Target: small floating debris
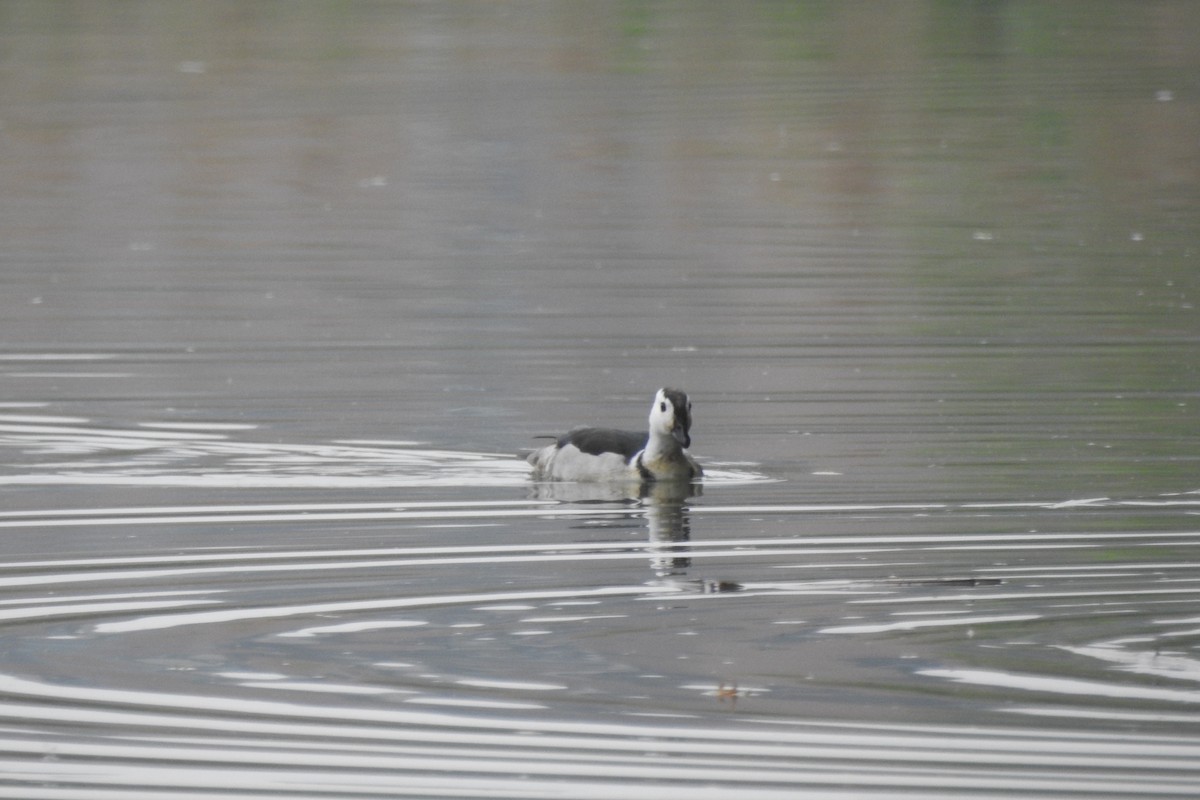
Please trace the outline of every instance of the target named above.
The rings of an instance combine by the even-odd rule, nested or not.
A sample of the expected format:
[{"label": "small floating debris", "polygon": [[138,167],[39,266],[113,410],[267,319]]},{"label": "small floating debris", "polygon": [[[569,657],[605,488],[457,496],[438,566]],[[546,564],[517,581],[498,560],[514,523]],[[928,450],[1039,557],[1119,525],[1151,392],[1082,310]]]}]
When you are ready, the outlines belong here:
[{"label": "small floating debris", "polygon": [[719,702],[723,704],[728,701],[730,705],[730,710],[736,710],[736,704],[740,694],[737,684],[733,683],[727,686],[724,682],[719,683],[715,694]]},{"label": "small floating debris", "polygon": [[769,691],[767,688],[758,686],[744,687],[735,682],[727,681],[720,681],[715,688],[710,684],[688,684],[681,687],[682,688],[697,691],[708,697],[715,697],[721,705],[728,704],[731,711],[736,709],[736,704],[739,699],[754,697]]}]

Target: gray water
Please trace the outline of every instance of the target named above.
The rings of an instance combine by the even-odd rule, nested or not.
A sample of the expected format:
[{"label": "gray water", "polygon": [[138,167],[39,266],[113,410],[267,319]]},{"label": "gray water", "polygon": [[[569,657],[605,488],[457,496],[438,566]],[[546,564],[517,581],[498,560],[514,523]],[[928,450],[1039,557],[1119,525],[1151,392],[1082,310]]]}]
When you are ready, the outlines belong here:
[{"label": "gray water", "polygon": [[[1200,313],[1200,5],[1191,2],[939,3],[649,3],[0,2],[0,798],[442,798],[1195,797],[1200,790]],[[692,494],[533,484],[519,451],[579,423],[638,427],[660,385],[686,388],[695,404],[694,448],[707,476]]]}]

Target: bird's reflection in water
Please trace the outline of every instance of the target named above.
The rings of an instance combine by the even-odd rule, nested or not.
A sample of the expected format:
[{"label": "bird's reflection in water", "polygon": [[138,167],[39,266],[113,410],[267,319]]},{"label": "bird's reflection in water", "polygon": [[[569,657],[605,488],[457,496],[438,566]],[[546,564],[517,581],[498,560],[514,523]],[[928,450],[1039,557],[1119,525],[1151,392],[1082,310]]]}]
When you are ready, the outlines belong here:
[{"label": "bird's reflection in water", "polygon": [[660,579],[670,579],[685,576],[691,565],[689,542],[691,535],[688,501],[701,493],[701,485],[688,483],[652,483],[641,486],[644,492],[641,498],[645,511],[649,537],[650,565],[656,577]]},{"label": "bird's reflection in water", "polygon": [[536,499],[551,500],[574,504],[593,504],[610,507],[618,503],[630,518],[640,517],[646,521],[651,570],[654,576],[652,582],[677,589],[707,593],[738,591],[742,586],[732,581],[691,578],[688,573],[692,565],[690,554],[691,524],[689,502],[702,494],[702,485],[698,483],[668,482],[646,482],[642,483],[539,483],[534,485],[533,495]]}]

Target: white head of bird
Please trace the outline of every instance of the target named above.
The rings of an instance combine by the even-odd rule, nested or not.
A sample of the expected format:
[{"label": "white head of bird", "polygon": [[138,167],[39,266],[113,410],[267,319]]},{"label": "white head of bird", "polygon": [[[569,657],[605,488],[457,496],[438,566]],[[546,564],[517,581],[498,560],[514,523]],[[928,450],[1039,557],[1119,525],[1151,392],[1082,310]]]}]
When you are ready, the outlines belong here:
[{"label": "white head of bird", "polygon": [[680,391],[668,388],[658,389],[649,417],[650,438],[661,437],[671,437],[685,448],[690,447],[691,403],[686,394]]}]

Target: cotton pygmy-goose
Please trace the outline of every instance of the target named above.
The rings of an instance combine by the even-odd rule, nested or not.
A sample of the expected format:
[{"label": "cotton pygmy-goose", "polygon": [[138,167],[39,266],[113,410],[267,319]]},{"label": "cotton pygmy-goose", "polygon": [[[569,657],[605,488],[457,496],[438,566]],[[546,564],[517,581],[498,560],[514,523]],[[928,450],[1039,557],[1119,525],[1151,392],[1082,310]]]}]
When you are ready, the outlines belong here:
[{"label": "cotton pygmy-goose", "polygon": [[690,445],[691,403],[684,392],[663,387],[657,392],[649,417],[649,432],[639,432],[589,427],[574,428],[552,444],[533,452],[527,459],[534,466],[534,479],[557,481],[688,481],[702,475],[702,468],[685,449]]}]

